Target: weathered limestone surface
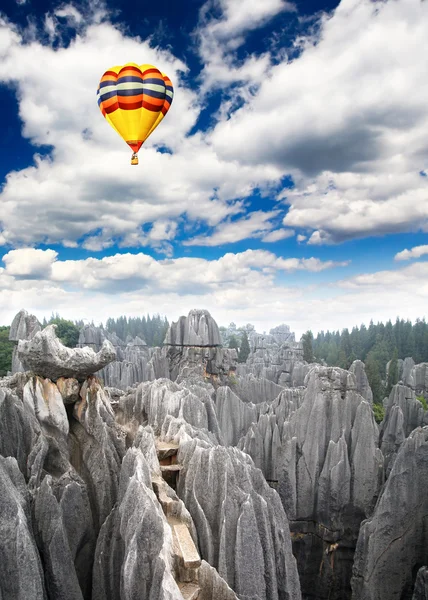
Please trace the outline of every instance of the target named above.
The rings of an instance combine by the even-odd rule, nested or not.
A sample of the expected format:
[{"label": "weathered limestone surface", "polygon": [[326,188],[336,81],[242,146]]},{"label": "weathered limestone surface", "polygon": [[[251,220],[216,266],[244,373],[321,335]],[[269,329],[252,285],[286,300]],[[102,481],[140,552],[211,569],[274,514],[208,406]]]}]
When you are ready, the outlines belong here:
[{"label": "weathered limestone surface", "polygon": [[405,598],[411,598],[416,571],[426,562],[428,539],[426,524],[428,512],[428,497],[426,493],[428,478],[428,426],[414,430],[403,444],[400,449],[373,515],[362,524],[356,549],[352,582],[353,600],[401,600]]},{"label": "weathered limestone surface", "polygon": [[222,436],[223,443],[228,446],[230,445],[235,446],[241,437],[245,435],[253,422],[257,422],[259,411],[258,406],[247,402],[242,402],[238,396],[227,386],[221,386],[216,390],[215,408],[219,426]]},{"label": "weathered limestone surface", "polygon": [[253,422],[245,435],[238,441],[238,447],[250,455],[253,459],[256,466],[261,469],[267,481],[278,481],[278,469],[281,460],[284,426],[291,416],[303,402],[304,390],[290,388],[283,390],[273,402],[259,406],[259,416],[257,422]]},{"label": "weathered limestone surface", "polygon": [[30,497],[26,487],[24,478],[15,459],[11,457],[7,458],[0,456],[0,558],[0,598],[18,600],[47,600],[44,584],[44,579],[40,557],[36,545],[32,529],[30,507]]},{"label": "weathered limestone surface", "polygon": [[172,323],[165,338],[164,345],[171,346],[193,346],[212,347],[221,345],[221,339],[217,324],[207,310],[194,309],[190,311],[187,317],[182,316],[176,323]]},{"label": "weathered limestone surface", "polygon": [[417,575],[412,600],[428,600],[428,567],[424,566],[419,569]]},{"label": "weathered limestone surface", "polygon": [[54,380],[63,377],[69,377],[81,380],[97,371],[116,358],[116,353],[110,342],[105,341],[100,352],[96,353],[91,348],[79,348],[73,349],[65,347],[55,335],[56,325],[48,325],[44,330],[36,333],[31,340],[21,340],[18,344],[18,356],[26,370],[30,370],[40,376]]},{"label": "weathered limestone surface", "polygon": [[287,518],[277,493],[269,487],[259,470],[255,468],[250,458],[236,448],[225,448],[221,446],[209,446],[198,439],[180,445],[179,460],[183,464],[177,491],[192,516],[197,531],[201,556],[214,567],[241,600],[260,600],[277,598],[299,600],[301,596],[296,564],[291,552],[291,544]]},{"label": "weathered limestone surface", "polygon": [[16,343],[13,349],[12,362],[12,367],[11,372],[14,374],[25,370],[18,356],[18,340],[27,340],[32,339],[37,332],[41,331],[41,327],[36,317],[27,313],[25,310],[21,310],[14,318],[11,325],[8,339]]},{"label": "weathered limestone surface", "polygon": [[241,376],[252,373],[256,378],[264,378],[284,387],[296,387],[303,384],[304,378],[310,367],[303,362],[303,348],[301,342],[288,341],[280,345],[276,341],[274,336],[256,335],[251,339],[251,352],[245,364],[238,366],[237,374]]},{"label": "weathered limestone surface", "polygon": [[354,374],[356,381],[357,391],[369,404],[373,405],[373,394],[368,381],[367,376],[365,372],[365,367],[364,363],[360,360],[355,360],[350,367],[349,371]]},{"label": "weathered limestone surface", "polygon": [[[168,379],[159,379],[152,382],[142,383],[135,391],[122,397],[119,402],[119,414],[120,422],[127,423],[136,422],[137,426],[147,423],[153,428],[156,434],[160,433],[164,421],[167,415],[183,419],[192,426],[201,429],[208,429],[213,418],[215,419],[215,413],[211,397],[207,393],[200,392],[194,393],[186,387],[175,383]],[[215,422],[211,427],[215,430]]]},{"label": "weathered limestone surface", "polygon": [[85,381],[80,392],[80,401],[73,406],[73,419],[70,424],[69,444],[71,448],[71,461],[76,470],[80,473],[88,488],[96,533],[109,514],[117,499],[118,486],[121,464],[125,451],[125,435],[116,422],[107,396],[96,378],[92,377]]},{"label": "weathered limestone surface", "polygon": [[283,426],[281,453],[277,470],[279,485],[278,490],[287,513],[292,522],[291,527],[294,534],[294,549],[298,562],[302,585],[302,592],[305,598],[345,600],[350,597],[350,579],[353,554],[361,521],[371,514],[382,482],[383,458],[378,446],[378,430],[371,407],[357,391],[355,376],[350,372],[337,368],[319,366],[311,369],[307,376],[307,387],[303,402]]},{"label": "weathered limestone surface", "polygon": [[182,600],[182,596],[172,575],[172,536],[171,531],[152,489],[150,470],[142,452],[136,448],[130,448],[124,458],[120,478],[118,501],[101,528],[96,549],[92,600],[133,600],[139,598],[150,598],[150,600]]},{"label": "weathered limestone surface", "polygon": [[388,399],[385,404],[385,416],[383,421],[380,426],[380,437],[381,443],[380,447],[384,455],[386,472],[389,473],[396,455],[401,445],[413,430],[418,427],[428,423],[428,415],[424,410],[422,404],[416,399],[415,392],[410,388],[401,384],[396,384],[392,389]]},{"label": "weathered limestone surface", "polygon": [[34,416],[26,410],[24,403],[17,395],[7,388],[0,388],[0,455],[4,457],[14,457],[23,475],[27,478],[27,461],[31,451],[40,433],[40,425]]},{"label": "weathered limestone surface", "polygon": [[266,401],[269,402],[275,399],[283,390],[283,386],[278,385],[271,381],[264,378],[257,378],[252,373],[239,377],[236,385],[234,387],[234,392],[238,395],[241,400],[255,404]]}]

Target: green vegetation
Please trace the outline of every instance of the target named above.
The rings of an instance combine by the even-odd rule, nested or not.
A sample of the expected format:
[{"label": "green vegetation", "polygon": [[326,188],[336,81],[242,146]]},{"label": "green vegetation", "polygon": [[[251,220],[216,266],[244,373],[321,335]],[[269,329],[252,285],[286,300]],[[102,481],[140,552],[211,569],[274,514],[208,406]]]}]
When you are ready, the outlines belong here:
[{"label": "green vegetation", "polygon": [[[428,325],[424,320],[417,320],[413,325],[410,321],[397,318],[394,324],[389,320],[386,324],[370,322],[368,329],[364,324],[351,330],[346,329],[334,332],[320,332],[313,341],[313,350],[316,361],[325,361],[328,365],[348,368],[354,360],[359,359],[365,362],[367,376],[372,389],[375,403],[381,403],[384,397],[398,380],[398,359],[402,359],[412,356],[416,363],[428,361]],[[386,370],[386,364],[392,360],[387,379]]]},{"label": "green vegetation", "polygon": [[9,342],[9,335],[10,327],[0,326],[0,377],[6,376],[7,372],[11,370],[12,358],[13,346],[13,342]]},{"label": "green vegetation", "polygon": [[250,347],[247,334],[244,330],[241,336],[241,342],[238,355],[238,362],[241,363],[247,362],[246,361],[250,353]]},{"label": "green vegetation", "polygon": [[301,340],[303,345],[303,360],[311,364],[314,360],[313,347],[313,335],[311,331],[307,331],[304,335],[303,333]]},{"label": "green vegetation", "polygon": [[384,418],[385,414],[385,410],[383,405],[381,404],[377,403],[373,404],[373,412],[377,423],[380,424]]},{"label": "green vegetation", "polygon": [[229,342],[228,347],[231,349],[235,349],[239,350],[239,342],[238,338],[234,335],[233,335],[229,338]]},{"label": "green vegetation", "polygon": [[147,317],[130,317],[122,316],[116,319],[111,318],[107,319],[106,328],[108,332],[114,332],[121,340],[126,341],[127,336],[136,337],[141,337],[148,345],[153,347],[162,345],[169,327],[169,323],[166,317],[162,317],[158,314],[151,317],[148,313]]},{"label": "green vegetation", "polygon": [[48,324],[56,324],[56,335],[64,345],[71,348],[75,348],[78,344],[80,329],[76,324],[69,320],[63,319],[57,315],[49,320]]},{"label": "green vegetation", "polygon": [[422,405],[425,411],[427,411],[428,410],[428,406],[427,401],[424,396],[420,395],[422,396],[416,396],[416,398]]}]

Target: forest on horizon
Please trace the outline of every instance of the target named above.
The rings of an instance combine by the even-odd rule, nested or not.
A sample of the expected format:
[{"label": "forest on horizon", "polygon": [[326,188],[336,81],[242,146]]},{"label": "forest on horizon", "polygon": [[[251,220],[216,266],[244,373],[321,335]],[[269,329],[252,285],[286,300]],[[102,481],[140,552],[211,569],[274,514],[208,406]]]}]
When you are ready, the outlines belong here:
[{"label": "forest on horizon", "polygon": [[[373,392],[374,402],[380,404],[389,393],[392,387],[399,379],[399,360],[411,356],[416,364],[428,361],[428,325],[424,319],[418,319],[414,322],[397,318],[394,324],[390,321],[374,324],[372,320],[369,326],[352,327],[351,331],[346,328],[341,331],[322,331],[315,336],[309,330],[302,337],[304,352],[304,360],[348,369],[354,360],[360,359],[365,363],[367,376]],[[142,337],[149,346],[161,346],[170,323],[164,315],[148,316],[108,318],[104,327],[109,333],[114,333],[125,342],[128,338]],[[57,334],[66,345],[73,347],[77,345],[80,330],[85,324],[81,321],[63,320],[57,313],[48,320],[44,319],[42,326],[52,323],[57,323]],[[2,326],[0,330],[0,376],[5,376],[10,369],[13,345],[8,339],[10,327]],[[243,345],[246,351],[241,356],[241,361],[248,353],[245,327],[238,328],[239,334],[232,337],[228,345],[237,349],[238,354]]]}]

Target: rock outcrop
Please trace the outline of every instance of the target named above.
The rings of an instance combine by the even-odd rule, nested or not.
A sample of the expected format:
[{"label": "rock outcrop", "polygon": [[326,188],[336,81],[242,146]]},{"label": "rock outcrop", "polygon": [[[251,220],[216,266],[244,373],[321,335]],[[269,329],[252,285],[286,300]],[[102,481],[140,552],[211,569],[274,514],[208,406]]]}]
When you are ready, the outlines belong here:
[{"label": "rock outcrop", "polygon": [[193,440],[180,446],[179,461],[183,464],[177,491],[191,514],[197,530],[201,556],[215,568],[241,600],[276,598],[299,600],[301,596],[296,564],[291,552],[291,544],[287,518],[277,493],[268,486],[260,471],[256,469],[248,456],[234,448],[225,448],[220,446],[208,447],[198,440]]},{"label": "rock outcrop", "polygon": [[171,346],[186,347],[209,347],[222,346],[221,337],[216,323],[207,310],[201,310],[195,309],[190,311],[187,317],[181,316],[177,322],[172,323],[168,330],[164,341],[164,345]]},{"label": "rock outcrop", "polygon": [[[418,571],[426,562],[428,542],[426,526],[426,520],[428,513],[428,498],[426,491],[428,476],[428,427],[415,429],[401,446],[373,515],[362,524],[356,549],[352,582],[353,600],[399,600],[412,597],[414,580]],[[418,585],[419,591],[423,583],[423,571],[419,577]]]},{"label": "rock outcrop", "polygon": [[55,380],[61,377],[69,377],[81,380],[98,371],[117,357],[111,342],[105,341],[100,351],[96,353],[90,348],[79,348],[73,349],[65,347],[56,336],[56,325],[48,325],[44,330],[36,333],[31,340],[19,340],[18,345],[18,356],[25,369],[33,372],[42,377]]},{"label": "rock outcrop", "polygon": [[277,469],[278,490],[289,518],[294,538],[293,548],[298,561],[302,585],[302,592],[305,598],[343,600],[350,597],[350,583],[352,559],[361,521],[372,513],[382,482],[383,468],[383,457],[378,447],[378,430],[371,407],[357,391],[357,384],[353,374],[343,369],[319,366],[312,369],[307,376],[307,386],[303,402],[284,425],[282,436],[281,455]]},{"label": "rock outcrop", "polygon": [[389,397],[385,403],[385,416],[380,426],[380,447],[384,456],[386,472],[388,475],[396,455],[400,447],[404,441],[414,429],[428,423],[428,415],[425,411],[421,403],[416,399],[415,392],[410,388],[401,384],[396,384],[391,391]]},{"label": "rock outcrop", "polygon": [[373,394],[369,384],[365,370],[365,364],[360,360],[356,360],[350,365],[349,371],[354,374],[356,381],[357,391],[369,404],[373,405]]},{"label": "rock outcrop", "polygon": [[18,344],[19,340],[29,340],[33,338],[35,334],[41,331],[41,327],[36,317],[27,313],[28,312],[22,309],[14,318],[11,325],[9,333],[9,340],[15,342],[15,345],[13,349],[11,374],[14,374],[25,370],[18,356]]}]

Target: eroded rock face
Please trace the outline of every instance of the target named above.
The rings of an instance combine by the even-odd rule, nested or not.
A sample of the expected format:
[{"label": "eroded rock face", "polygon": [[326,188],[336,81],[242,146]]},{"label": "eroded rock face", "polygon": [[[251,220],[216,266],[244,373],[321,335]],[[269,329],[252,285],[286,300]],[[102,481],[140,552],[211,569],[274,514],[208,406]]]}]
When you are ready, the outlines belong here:
[{"label": "eroded rock face", "polygon": [[21,310],[14,318],[11,325],[9,335],[9,340],[15,342],[15,345],[13,349],[12,360],[12,368],[11,370],[12,374],[18,373],[25,370],[18,356],[18,347],[17,345],[19,340],[27,340],[32,339],[37,332],[41,331],[41,327],[36,317],[27,313],[25,310]]},{"label": "eroded rock face", "polygon": [[217,324],[207,310],[194,309],[190,311],[187,317],[182,316],[177,323],[172,323],[168,330],[164,343],[164,345],[181,347],[185,346],[196,347],[213,347],[221,345],[221,339]]},{"label": "eroded rock face", "polygon": [[18,344],[18,356],[24,367],[42,377],[55,380],[61,377],[69,377],[81,380],[99,370],[116,358],[116,353],[110,342],[105,341],[100,352],[96,353],[91,348],[79,348],[73,349],[65,347],[55,335],[56,325],[49,325],[43,331],[37,332],[31,340],[21,340]]},{"label": "eroded rock face", "polygon": [[[426,518],[428,511],[428,498],[426,491],[428,476],[428,428],[424,427],[414,430],[400,448],[393,466],[373,515],[362,524],[356,548],[352,582],[353,600],[400,600],[411,597],[416,572],[426,560],[427,539]],[[418,584],[419,589],[422,585],[423,573],[421,573]]]},{"label": "eroded rock face", "polygon": [[428,567],[424,566],[419,569],[417,575],[412,600],[428,600]]},{"label": "eroded rock face", "polygon": [[307,598],[343,600],[350,597],[350,582],[352,558],[361,521],[371,514],[382,482],[383,468],[383,457],[378,447],[378,430],[371,407],[357,391],[357,384],[353,374],[340,368],[314,367],[307,376],[307,387],[302,404],[284,425],[282,437],[281,455],[277,469],[280,495],[287,513],[292,521],[291,526],[294,537],[294,549],[298,562],[303,594]]},{"label": "eroded rock face", "polygon": [[373,403],[373,395],[365,371],[365,367],[364,363],[360,360],[355,360],[350,367],[349,371],[354,374],[356,381],[356,385],[358,393],[368,402],[372,405]]},{"label": "eroded rock face", "polygon": [[121,472],[118,501],[101,528],[96,549],[92,600],[133,600],[139,598],[182,600],[181,594],[172,574],[172,536],[170,528],[152,489],[150,470],[141,451],[135,448],[130,448],[124,458]]},{"label": "eroded rock face", "polygon": [[194,440],[180,446],[179,459],[183,465],[177,491],[191,514],[197,530],[201,556],[214,567],[241,600],[280,598],[297,600],[301,598],[296,564],[291,552],[291,545],[287,519],[277,493],[269,487],[259,471],[248,456],[235,448],[226,448],[219,446],[209,447],[201,441]]},{"label": "eroded rock face", "polygon": [[381,443],[380,447],[384,455],[386,472],[388,475],[396,455],[400,447],[406,438],[414,429],[427,423],[428,419],[421,403],[416,399],[415,392],[410,388],[401,384],[396,384],[392,389],[388,399],[385,404],[385,416],[383,421],[380,426],[380,437]]},{"label": "eroded rock face", "polygon": [[0,556],[0,597],[5,599],[24,600],[47,600],[44,583],[44,577],[40,558],[35,541],[32,529],[30,507],[30,497],[26,487],[24,478],[15,459],[0,457],[0,527],[1,545]]}]

